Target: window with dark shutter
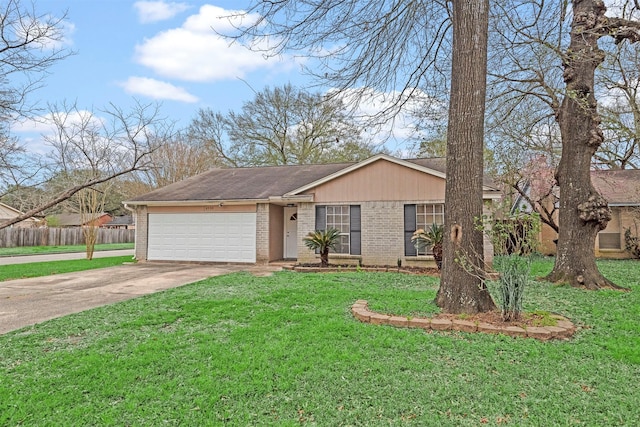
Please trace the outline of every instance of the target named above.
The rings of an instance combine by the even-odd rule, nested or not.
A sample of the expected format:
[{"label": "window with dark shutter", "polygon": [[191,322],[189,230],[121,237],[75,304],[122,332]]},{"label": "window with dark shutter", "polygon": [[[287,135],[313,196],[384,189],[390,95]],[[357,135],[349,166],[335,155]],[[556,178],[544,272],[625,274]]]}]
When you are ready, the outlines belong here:
[{"label": "window with dark shutter", "polygon": [[326,230],[330,228],[334,228],[340,230],[340,237],[336,245],[336,249],[331,252],[338,253],[361,255],[361,210],[360,205],[318,205],[315,207],[316,215],[315,222],[316,230]]},{"label": "window with dark shutter", "polygon": [[[315,230],[325,230],[326,228],[326,206],[322,205],[317,205],[315,208],[316,215],[315,222]],[[320,253],[319,249],[316,249],[315,251],[316,255]]]},{"label": "window with dark shutter", "polygon": [[405,256],[417,256],[417,251],[415,245],[411,242],[411,238],[416,229],[416,204],[408,204],[404,206],[404,236]]},{"label": "window with dark shutter", "polygon": [[350,254],[355,255],[361,255],[361,209],[360,205],[350,205]]},{"label": "window with dark shutter", "polygon": [[325,230],[326,228],[326,206],[322,205],[318,205],[314,208],[316,208],[315,229],[318,230]]},{"label": "window with dark shutter", "polygon": [[[418,204],[416,207],[416,229],[429,230],[433,224],[440,225],[444,225],[444,204]],[[426,247],[418,251],[417,255],[433,255],[432,247]]]}]

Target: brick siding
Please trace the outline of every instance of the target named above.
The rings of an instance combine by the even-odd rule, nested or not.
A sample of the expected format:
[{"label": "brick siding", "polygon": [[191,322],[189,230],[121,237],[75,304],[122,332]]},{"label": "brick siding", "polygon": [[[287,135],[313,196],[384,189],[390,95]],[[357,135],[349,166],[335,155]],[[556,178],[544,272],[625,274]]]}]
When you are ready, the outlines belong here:
[{"label": "brick siding", "polygon": [[298,262],[301,263],[313,263],[318,262],[315,252],[306,247],[302,239],[310,232],[315,231],[315,204],[311,203],[299,203],[297,213],[297,232],[298,240],[297,244]]},{"label": "brick siding", "polygon": [[[396,266],[399,258],[405,266],[436,266],[431,256],[408,257],[404,256],[404,205],[425,203],[425,201],[372,201],[370,202],[349,203],[345,202],[340,204],[359,204],[361,208],[361,255],[330,254],[330,262],[344,264],[356,264],[360,262],[364,265],[387,265]],[[319,263],[319,255],[304,246],[302,238],[310,232],[315,230],[315,203],[300,203],[298,207],[298,263]],[[493,259],[493,250],[489,238],[485,236],[485,261],[490,264]]]},{"label": "brick siding", "polygon": [[361,203],[362,239],[362,264],[367,265],[397,265],[398,258],[404,260],[404,202],[394,201],[374,201]]},{"label": "brick siding", "polygon": [[135,258],[139,261],[146,261],[148,255],[147,251],[148,243],[148,211],[146,206],[138,206],[135,211],[136,218],[135,239]]},{"label": "brick siding", "polygon": [[256,224],[256,262],[261,263],[267,263],[269,260],[269,203],[257,203]]}]

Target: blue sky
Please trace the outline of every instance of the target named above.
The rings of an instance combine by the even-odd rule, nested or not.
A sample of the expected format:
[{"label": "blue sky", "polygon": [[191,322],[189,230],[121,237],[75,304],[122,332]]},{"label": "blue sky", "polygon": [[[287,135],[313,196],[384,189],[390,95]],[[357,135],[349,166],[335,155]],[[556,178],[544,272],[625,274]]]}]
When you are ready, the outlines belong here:
[{"label": "blue sky", "polygon": [[[212,25],[222,32],[230,28],[225,20],[218,18],[230,14],[247,4],[243,1],[208,1],[190,0],[182,2],[115,0],[41,0],[36,4],[38,14],[50,13],[58,17],[67,11],[66,45],[77,53],[53,66],[43,88],[31,95],[43,105],[49,103],[76,102],[80,109],[98,110],[112,103],[126,110],[136,99],[143,103],[161,101],[163,114],[185,126],[201,107],[223,111],[238,110],[244,101],[253,99],[252,87],[258,92],[268,85],[272,87],[290,82],[298,86],[309,83],[301,73],[301,63],[289,57],[265,59],[263,55],[236,44],[231,46],[211,29]],[[13,129],[19,132],[32,130],[29,125]]]},{"label": "blue sky", "polygon": [[[200,108],[208,108],[223,112],[240,109],[243,103],[253,99],[255,91],[288,83],[302,87],[314,84],[302,71],[303,65],[311,66],[312,60],[286,55],[272,59],[218,36],[212,27],[222,33],[233,30],[226,18],[247,6],[250,0],[188,0],[182,1],[153,0],[37,0],[37,14],[49,13],[61,17],[66,11],[65,44],[76,54],[54,65],[44,87],[32,94],[44,107],[48,104],[75,103],[79,109],[92,111],[97,114],[111,103],[128,112],[137,100],[143,104],[161,102],[161,114],[177,123],[178,128],[187,126]],[[410,145],[405,142],[416,129],[412,120],[400,114],[393,122],[371,131],[366,138],[383,142],[392,150],[406,151]],[[40,135],[49,129],[30,122],[15,126],[11,129],[32,151],[47,152]],[[361,113],[373,114],[384,108],[383,94],[373,91],[371,101],[358,107]]]},{"label": "blue sky", "polygon": [[[254,98],[253,90],[260,91],[267,86],[279,86],[289,82],[302,87],[311,83],[302,72],[303,59],[290,56],[266,59],[258,52],[252,52],[237,44],[229,46],[229,41],[217,36],[211,26],[225,33],[230,27],[225,19],[220,19],[246,7],[250,0],[143,0],[36,0],[37,14],[49,13],[61,17],[66,11],[65,46],[77,53],[54,65],[44,87],[31,95],[44,107],[48,104],[77,102],[79,108],[97,112],[111,103],[127,111],[136,99],[142,103],[162,102],[162,114],[176,122],[179,127],[186,126],[200,108],[210,108],[217,111],[239,110],[243,103]],[[29,146],[37,146],[40,132],[47,130],[30,122],[11,128]],[[410,133],[411,122],[403,129],[405,117],[396,117],[393,129],[396,143],[386,144],[392,149],[406,149],[405,139]],[[362,105],[361,111],[376,113],[374,105]],[[618,0],[608,0],[610,6]]]}]

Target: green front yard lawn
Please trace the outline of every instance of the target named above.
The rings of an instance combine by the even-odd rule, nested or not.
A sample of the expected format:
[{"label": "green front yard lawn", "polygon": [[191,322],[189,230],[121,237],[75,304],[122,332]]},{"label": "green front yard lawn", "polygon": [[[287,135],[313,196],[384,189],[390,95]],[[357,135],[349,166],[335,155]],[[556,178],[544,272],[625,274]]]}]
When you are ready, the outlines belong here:
[{"label": "green front yard lawn", "polygon": [[83,259],[76,260],[56,261],[40,262],[24,264],[13,264],[0,266],[0,281],[45,276],[56,274],[66,273],[121,265],[126,262],[134,262],[131,256],[114,257],[95,258],[91,260]]},{"label": "green front yard lawn", "polygon": [[[264,425],[375,426],[379,425],[454,426],[503,425],[526,426],[575,425],[593,426],[636,425],[640,417],[640,394],[636,391],[640,374],[640,261],[606,261],[599,264],[607,276],[633,290],[626,293],[610,291],[591,292],[536,282],[526,289],[525,309],[555,311],[571,319],[580,328],[572,340],[547,342],[494,335],[430,332],[360,323],[351,316],[350,307],[356,299],[367,299],[372,310],[418,317],[438,311],[432,303],[438,283],[436,278],[388,273],[307,274],[286,272],[260,278],[241,273],[213,278],[194,284],[65,317],[0,336],[0,425]],[[539,275],[550,270],[551,260],[535,261],[534,272]]]}]

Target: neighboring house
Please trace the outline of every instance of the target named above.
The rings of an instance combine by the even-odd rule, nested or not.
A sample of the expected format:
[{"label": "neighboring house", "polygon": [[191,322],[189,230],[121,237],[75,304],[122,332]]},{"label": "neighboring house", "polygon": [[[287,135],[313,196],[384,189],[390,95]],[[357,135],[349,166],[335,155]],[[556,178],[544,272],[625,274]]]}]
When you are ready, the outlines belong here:
[{"label": "neighboring house", "polygon": [[91,225],[99,227],[111,221],[113,217],[109,214],[104,212],[96,214],[96,219],[92,221],[85,220],[81,214],[67,213],[51,215],[47,217],[51,226],[63,228],[78,227],[85,227]]},{"label": "neighboring house", "polygon": [[599,170],[591,172],[592,182],[594,186],[608,202],[612,216],[606,228],[598,233],[595,244],[596,256],[604,258],[627,258],[631,256],[625,249],[625,242],[624,235],[625,229],[630,228],[633,235],[638,236],[640,231],[640,170]]},{"label": "neighboring house", "polygon": [[[136,259],[141,260],[206,261],[251,263],[293,259],[301,263],[317,263],[320,256],[307,248],[302,239],[309,231],[334,227],[342,231],[337,251],[330,253],[330,262],[371,265],[396,265],[399,259],[406,265],[432,263],[432,257],[418,254],[409,239],[415,230],[444,220],[445,159],[424,159],[402,160],[386,155],[378,155],[357,163],[260,167],[250,168],[215,169],[123,202],[126,207],[136,211]],[[500,193],[487,178],[484,183],[484,198],[488,203],[500,197]],[[485,250],[490,257],[492,253],[489,243]]]},{"label": "neighboring house", "polygon": [[[10,206],[0,202],[0,224],[13,219],[23,214],[24,213]],[[13,225],[13,227],[20,228],[33,228],[38,226],[40,221],[37,218],[31,217],[27,219]]]},{"label": "neighboring house", "polygon": [[111,221],[106,223],[102,226],[103,228],[116,229],[135,229],[135,223],[132,215],[125,215],[123,216],[119,216],[113,217]]},{"label": "neighboring house", "polygon": [[[607,201],[611,210],[612,217],[606,228],[598,233],[595,243],[595,252],[597,257],[608,258],[627,258],[631,256],[625,249],[624,233],[627,228],[631,229],[634,236],[640,232],[640,170],[598,170],[591,172],[592,184]],[[557,233],[550,227],[543,224],[540,235],[541,251],[548,256],[556,253],[555,241],[558,237]],[[519,197],[513,205],[522,210],[531,211],[530,206]],[[548,199],[542,203],[554,203]],[[557,210],[554,216],[557,220]]]}]

